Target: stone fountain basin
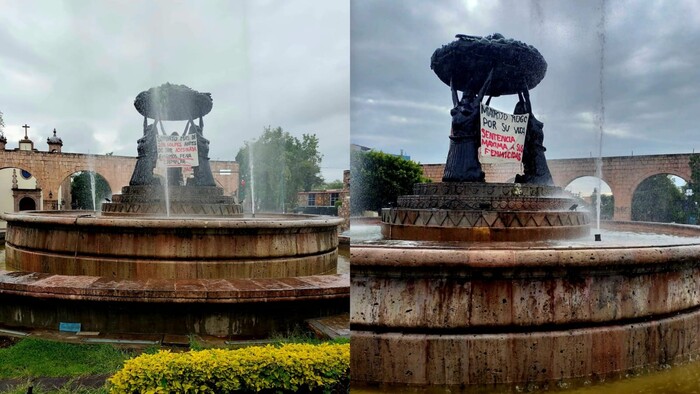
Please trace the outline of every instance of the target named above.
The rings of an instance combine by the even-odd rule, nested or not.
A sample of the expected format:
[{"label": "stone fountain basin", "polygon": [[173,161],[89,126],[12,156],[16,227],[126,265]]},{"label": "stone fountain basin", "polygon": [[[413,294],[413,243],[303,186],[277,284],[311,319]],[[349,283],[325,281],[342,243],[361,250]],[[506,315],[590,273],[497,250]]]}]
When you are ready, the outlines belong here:
[{"label": "stone fountain basin", "polygon": [[700,355],[700,343],[695,339],[700,326],[700,235],[700,227],[612,222],[607,225],[616,229],[676,234],[693,237],[681,244],[566,246],[519,245],[515,243],[495,243],[472,247],[450,243],[405,242],[353,243],[351,250],[351,314],[353,379],[365,383],[434,384],[490,384],[550,381],[607,376],[684,361]]},{"label": "stone fountain basin", "polygon": [[78,212],[34,211],[0,215],[8,224],[6,239],[6,267],[11,270],[66,275],[84,275],[120,279],[280,278],[335,273],[337,260],[337,227],[343,220],[338,218],[308,215],[279,215],[269,214],[238,218],[188,217],[177,218],[96,216],[94,212]]},{"label": "stone fountain basin", "polygon": [[81,322],[82,330],[107,333],[170,334],[195,334],[234,338],[262,338],[296,329],[308,319],[347,313],[349,301],[349,274],[336,274],[339,218],[307,215],[284,215],[264,214],[251,218],[180,217],[176,218],[95,216],[94,212],[48,212],[37,211],[1,215],[8,223],[5,251],[7,271],[0,271],[0,324],[11,327],[56,330],[61,322]]}]

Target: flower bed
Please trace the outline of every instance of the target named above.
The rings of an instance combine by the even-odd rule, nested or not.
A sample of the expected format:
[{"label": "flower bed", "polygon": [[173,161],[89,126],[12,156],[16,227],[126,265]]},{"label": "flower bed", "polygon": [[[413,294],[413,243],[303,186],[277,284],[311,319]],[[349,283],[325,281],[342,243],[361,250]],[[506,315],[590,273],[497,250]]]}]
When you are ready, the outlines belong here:
[{"label": "flower bed", "polygon": [[126,361],[123,368],[110,379],[112,393],[163,393],[172,392],[195,393],[235,393],[264,391],[283,392],[333,392],[347,386],[349,379],[349,365],[350,349],[349,344],[287,344],[279,346],[250,347],[233,350],[215,349],[175,353],[166,350],[153,354],[145,354]]}]

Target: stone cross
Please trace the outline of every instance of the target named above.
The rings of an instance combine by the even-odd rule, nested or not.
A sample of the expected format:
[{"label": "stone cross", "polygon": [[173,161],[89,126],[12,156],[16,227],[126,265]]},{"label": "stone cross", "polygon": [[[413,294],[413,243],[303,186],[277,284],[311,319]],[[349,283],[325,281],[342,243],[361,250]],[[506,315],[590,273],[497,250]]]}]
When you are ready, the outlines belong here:
[{"label": "stone cross", "polygon": [[25,123],[25,125],[21,127],[25,129],[25,139],[28,139],[27,133],[27,129],[31,127],[29,126]]}]

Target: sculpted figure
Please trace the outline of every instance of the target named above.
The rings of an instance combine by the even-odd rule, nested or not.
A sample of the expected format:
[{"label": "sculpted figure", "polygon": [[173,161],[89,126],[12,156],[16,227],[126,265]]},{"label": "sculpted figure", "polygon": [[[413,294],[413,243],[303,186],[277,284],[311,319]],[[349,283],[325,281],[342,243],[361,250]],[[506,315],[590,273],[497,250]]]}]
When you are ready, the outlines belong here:
[{"label": "sculpted figure", "polygon": [[155,122],[147,126],[147,120],[144,116],[144,127],[143,136],[137,142],[137,151],[138,155],[137,160],[129,185],[133,186],[140,185],[146,185],[159,184],[159,179],[153,176],[153,171],[157,163],[157,148],[156,139],[157,131]]},{"label": "sculpted figure", "polygon": [[489,74],[477,95],[471,92],[465,92],[461,100],[457,103],[457,90],[452,86],[452,94],[454,107],[451,111],[452,119],[452,124],[449,149],[444,173],[442,178],[443,182],[484,182],[485,176],[478,158],[478,152],[481,144],[480,125],[480,103],[491,82],[493,73]]},{"label": "sculpted figure", "polygon": [[198,186],[216,186],[216,183],[213,177],[210,166],[208,154],[209,150],[209,140],[204,137],[202,132],[203,128],[203,119],[200,117],[198,126],[191,122],[189,131],[190,133],[195,132],[197,136],[198,159],[199,163],[198,167],[193,167],[194,184]]},{"label": "sculpted figure", "polygon": [[545,154],[546,149],[543,145],[544,134],[543,131],[543,123],[536,119],[531,110],[531,106],[528,92],[527,90],[519,94],[519,100],[514,109],[514,114],[529,114],[528,122],[523,152],[523,157],[522,162],[524,171],[523,175],[518,174],[515,178],[515,183],[524,183],[554,186],[554,183],[546,161]]}]

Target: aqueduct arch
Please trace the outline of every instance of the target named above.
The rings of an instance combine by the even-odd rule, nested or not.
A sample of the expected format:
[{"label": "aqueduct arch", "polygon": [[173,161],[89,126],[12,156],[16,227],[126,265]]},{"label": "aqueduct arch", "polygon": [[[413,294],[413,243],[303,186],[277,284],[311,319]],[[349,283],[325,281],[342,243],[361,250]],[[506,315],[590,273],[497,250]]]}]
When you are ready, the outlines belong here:
[{"label": "aqueduct arch", "polygon": [[[128,184],[136,159],[131,157],[119,156],[93,155],[70,153],[26,151],[15,150],[11,151],[0,151],[0,161],[3,167],[12,167],[26,169],[37,179],[37,189],[42,189],[44,208],[48,208],[57,205],[59,187],[65,178],[76,172],[81,171],[91,170],[101,174],[106,179],[113,191],[119,191],[121,187]],[[94,162],[93,169],[88,163]],[[54,197],[49,199],[49,193]],[[38,205],[36,209],[43,209]]]},{"label": "aqueduct arch", "polygon": [[[631,220],[631,209],[632,197],[639,184],[648,177],[659,174],[668,174],[677,176],[687,181],[691,179],[691,171],[689,161],[692,154],[667,154],[663,155],[623,156],[603,157],[602,178],[610,187],[615,199],[614,220]],[[583,176],[596,176],[596,158],[579,158],[577,159],[558,159],[548,160],[548,164],[556,186],[566,186],[572,181]],[[482,164],[486,177],[486,182],[506,182],[517,173],[523,173],[519,165],[504,165]],[[427,164],[422,166],[425,175],[435,182],[440,182],[444,169],[444,164]]]}]

